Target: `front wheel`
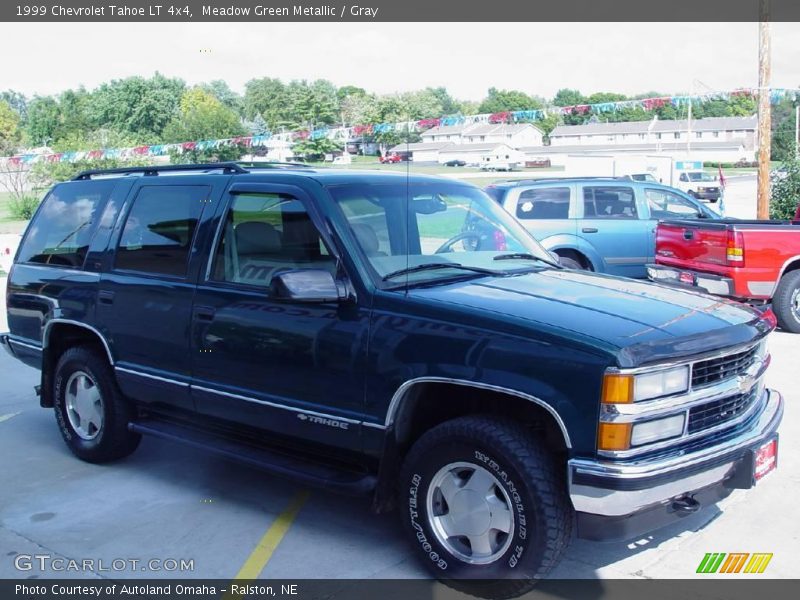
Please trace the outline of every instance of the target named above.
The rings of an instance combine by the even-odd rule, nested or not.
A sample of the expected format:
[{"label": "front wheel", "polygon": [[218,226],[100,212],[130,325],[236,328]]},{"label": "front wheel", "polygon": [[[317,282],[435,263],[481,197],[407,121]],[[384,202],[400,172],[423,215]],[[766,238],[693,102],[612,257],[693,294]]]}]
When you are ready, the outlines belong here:
[{"label": "front wheel", "polygon": [[794,333],[800,333],[800,270],[796,270],[785,274],[780,280],[772,302],[774,312],[777,318],[778,324],[783,330]]},{"label": "front wheel", "polygon": [[414,548],[425,565],[447,585],[486,598],[512,598],[527,591],[558,563],[570,540],[573,517],[564,482],[553,456],[540,441],[519,424],[490,416],[469,416],[448,421],[427,432],[412,448],[403,466],[400,505],[405,528]]}]

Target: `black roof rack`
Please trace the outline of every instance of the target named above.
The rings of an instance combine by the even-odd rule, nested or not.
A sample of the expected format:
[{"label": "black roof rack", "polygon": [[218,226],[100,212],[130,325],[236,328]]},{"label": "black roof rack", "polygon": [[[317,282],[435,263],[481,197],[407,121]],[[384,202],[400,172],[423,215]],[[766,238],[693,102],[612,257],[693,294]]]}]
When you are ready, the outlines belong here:
[{"label": "black roof rack", "polygon": [[278,162],[266,162],[224,162],[191,164],[169,165],[136,166],[104,169],[89,170],[78,173],[72,180],[91,180],[94,176],[113,175],[129,175],[156,176],[164,172],[217,172],[221,171],[225,174],[238,174],[249,173],[251,169],[310,168],[300,163]]}]

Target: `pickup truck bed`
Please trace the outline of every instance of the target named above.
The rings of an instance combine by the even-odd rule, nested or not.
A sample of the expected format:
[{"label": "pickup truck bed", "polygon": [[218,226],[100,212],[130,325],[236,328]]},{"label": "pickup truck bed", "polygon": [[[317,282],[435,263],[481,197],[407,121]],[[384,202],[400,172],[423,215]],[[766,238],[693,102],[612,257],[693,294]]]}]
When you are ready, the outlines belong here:
[{"label": "pickup truck bed", "polygon": [[670,220],[659,223],[656,234],[656,264],[648,266],[648,276],[655,281],[695,289],[752,303],[772,303],[781,328],[800,333],[800,221],[780,221],[724,219],[716,221]]}]

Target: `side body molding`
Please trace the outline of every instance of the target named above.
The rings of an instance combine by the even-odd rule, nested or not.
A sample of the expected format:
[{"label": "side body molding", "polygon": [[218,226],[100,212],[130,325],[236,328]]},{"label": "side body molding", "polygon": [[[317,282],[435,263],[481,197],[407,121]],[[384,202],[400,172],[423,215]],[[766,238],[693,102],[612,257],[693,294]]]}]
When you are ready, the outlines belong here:
[{"label": "side body molding", "polygon": [[540,399],[530,395],[512,389],[466,380],[461,380],[442,377],[419,377],[404,382],[394,394],[390,403],[384,426],[388,429],[392,426],[403,403],[415,385],[427,383],[441,383],[481,389],[511,395],[531,402],[545,409],[553,418],[560,428],[566,447],[572,448],[571,441],[566,426],[558,413],[549,405]]}]

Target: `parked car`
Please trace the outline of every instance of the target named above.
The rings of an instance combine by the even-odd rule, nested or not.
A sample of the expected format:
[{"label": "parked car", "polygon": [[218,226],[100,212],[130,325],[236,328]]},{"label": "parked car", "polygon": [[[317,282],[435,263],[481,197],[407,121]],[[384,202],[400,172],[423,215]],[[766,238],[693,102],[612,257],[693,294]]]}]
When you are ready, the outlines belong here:
[{"label": "parked car", "polygon": [[721,191],[717,177],[703,171],[688,171],[680,173],[675,187],[695,198],[700,199],[707,200],[713,203],[717,202],[721,195]]},{"label": "parked car", "polygon": [[[40,404],[52,408],[68,450],[83,460],[101,464],[134,452],[143,434],[189,443],[305,483],[369,497],[376,511],[399,507],[408,541],[421,561],[446,583],[488,597],[512,597],[526,592],[558,563],[577,526],[577,535],[589,539],[631,539],[711,505],[738,488],[750,488],[777,465],[777,430],[783,414],[782,396],[763,384],[770,360],[765,340],[775,324],[769,313],[657,285],[561,268],[521,225],[476,187],[447,178],[297,167],[243,168],[236,163],[138,168],[86,172],[50,190],[26,231],[9,275],[7,296],[8,332],[0,341],[15,358],[41,370]],[[464,227],[478,218],[496,232],[475,247],[464,242],[477,236]]]},{"label": "parked car", "polygon": [[488,160],[480,163],[480,169],[490,171],[512,171],[516,168],[517,164],[506,160]]},{"label": "parked car", "polygon": [[379,158],[380,163],[385,164],[390,164],[402,162],[403,158],[398,154],[394,153],[392,154],[388,154]]},{"label": "parked car", "polygon": [[498,182],[485,190],[522,223],[546,249],[572,261],[584,269],[636,278],[647,278],[646,264],[655,261],[655,230],[658,219],[693,218],[712,220],[720,217],[700,202],[673,188],[655,183],[599,177],[595,178],[560,178]]},{"label": "parked car", "polygon": [[466,161],[457,159],[453,159],[445,162],[443,164],[448,167],[462,167],[467,165]]},{"label": "parked car", "polygon": [[634,173],[632,174],[625,175],[620,178],[626,179],[630,179],[636,181],[648,182],[655,183],[660,183],[651,173]]},{"label": "parked car", "polygon": [[687,222],[678,220],[661,222],[657,228],[655,264],[648,265],[648,274],[651,280],[710,293],[752,303],[771,303],[779,325],[786,331],[800,333],[800,221],[751,221],[729,220],[709,222]]}]

